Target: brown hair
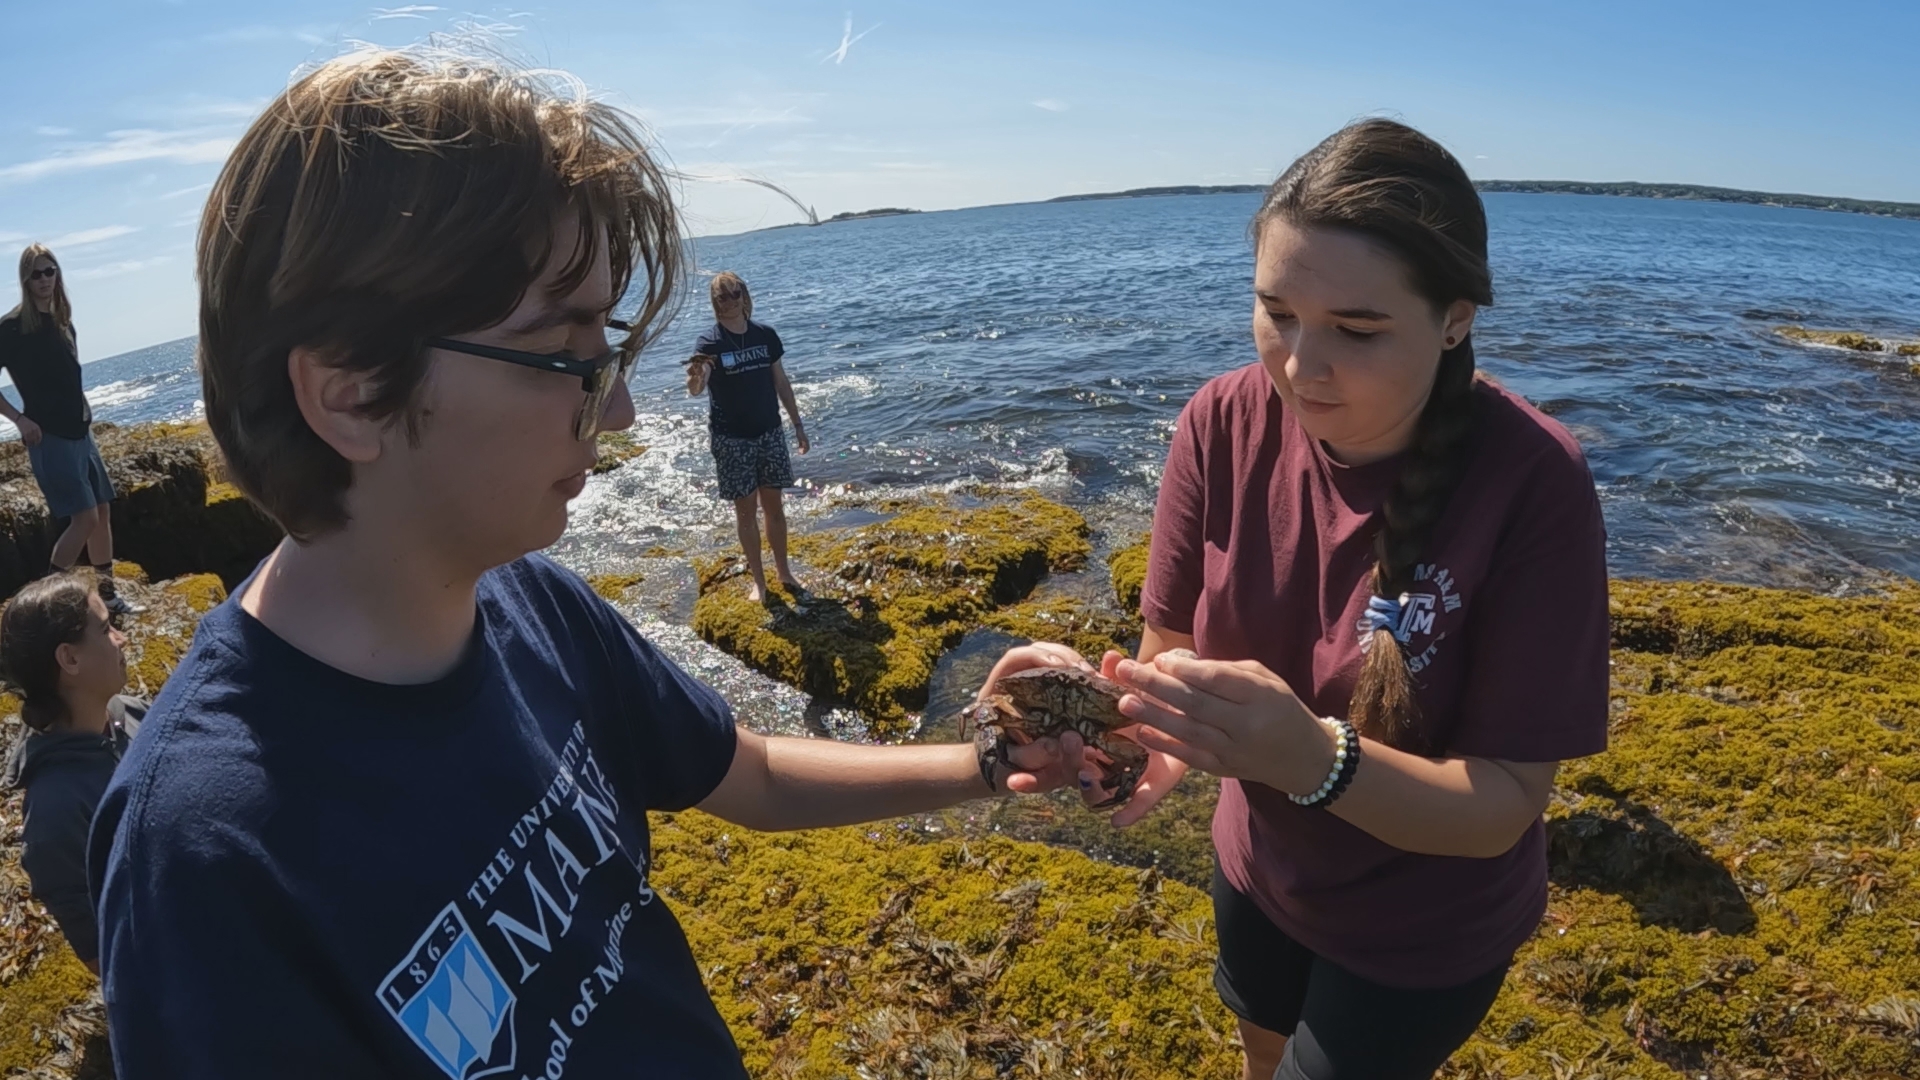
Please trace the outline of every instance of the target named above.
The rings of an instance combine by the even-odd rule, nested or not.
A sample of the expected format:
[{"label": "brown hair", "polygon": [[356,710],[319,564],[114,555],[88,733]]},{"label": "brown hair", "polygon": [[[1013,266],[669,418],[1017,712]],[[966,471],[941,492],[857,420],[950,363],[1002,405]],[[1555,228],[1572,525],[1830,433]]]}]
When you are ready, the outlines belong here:
[{"label": "brown hair", "polygon": [[558,224],[578,221],[585,241],[555,287],[563,293],[579,285],[606,243],[617,297],[641,274],[644,294],[627,344],[637,352],[664,328],[683,268],[683,231],[666,182],[630,118],[610,107],[587,100],[563,77],[517,71],[498,62],[444,53],[373,50],[330,61],[299,80],[272,102],[243,136],[212,189],[201,223],[197,252],[201,299],[199,351],[207,418],[236,485],[301,541],[343,525],[351,468],[304,422],[286,368],[292,347],[316,347],[342,367],[374,373],[373,393],[361,408],[371,417],[403,419],[410,437],[418,437],[416,394],[428,369],[424,340],[493,326],[509,315],[554,256],[552,237]]},{"label": "brown hair", "polygon": [[54,295],[50,315],[55,325],[61,328],[71,343],[73,336],[71,306],[65,288],[65,277],[58,260],[47,246],[34,242],[23,249],[19,262],[19,281],[22,297],[21,304],[14,312],[20,320],[20,328],[23,333],[32,333],[37,330],[42,313],[38,310],[30,291],[29,275],[35,262],[43,257],[51,261],[56,268],[62,271],[54,277]]},{"label": "brown hair", "polygon": [[30,582],[9,601],[0,617],[0,670],[22,697],[22,721],[35,731],[45,731],[66,719],[66,705],[59,692],[60,669],[56,654],[57,646],[81,642],[88,626],[90,588],[87,581],[74,573],[55,574]]},{"label": "brown hair", "polygon": [[726,270],[715,273],[709,283],[709,300],[717,312],[719,291],[726,285],[733,285],[739,288],[743,296],[743,317],[750,320],[752,316],[753,302],[752,296],[744,281],[736,272]]},{"label": "brown hair", "polygon": [[[1394,254],[1407,268],[1411,285],[1439,311],[1462,299],[1484,307],[1493,301],[1484,208],[1465,170],[1444,147],[1404,124],[1372,118],[1344,127],[1294,162],[1274,183],[1253,222],[1256,239],[1270,221],[1284,221],[1298,228],[1333,228],[1361,234]],[[1442,352],[1434,383],[1395,482],[1377,514],[1372,593],[1393,600],[1412,588],[1415,570],[1463,472],[1475,428],[1474,357],[1470,334]],[[1349,706],[1349,720],[1370,737],[1416,752],[1430,752],[1433,733],[1421,730],[1413,680],[1397,638],[1387,630],[1374,630]]]}]

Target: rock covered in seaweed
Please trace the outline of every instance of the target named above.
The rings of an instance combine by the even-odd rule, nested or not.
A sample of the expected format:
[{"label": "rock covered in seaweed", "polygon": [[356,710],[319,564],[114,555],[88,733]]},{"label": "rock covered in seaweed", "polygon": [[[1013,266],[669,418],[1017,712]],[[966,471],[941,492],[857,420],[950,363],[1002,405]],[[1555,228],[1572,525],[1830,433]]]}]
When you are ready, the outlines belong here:
[{"label": "rock covered in seaweed", "polygon": [[1132,618],[1138,619],[1141,599],[1147,573],[1150,550],[1150,534],[1145,534],[1129,545],[1114,552],[1109,558],[1110,577],[1116,601],[1122,611]]},{"label": "rock covered in seaweed", "polygon": [[[117,493],[112,512],[117,555],[144,566],[157,579],[210,570],[234,585],[281,539],[281,530],[222,478],[217,448],[203,422],[118,425],[95,424],[95,436]],[[9,595],[43,570],[61,525],[51,518],[32,477],[25,449],[19,442],[0,443],[0,595]]]},{"label": "rock covered in seaweed", "polygon": [[1611,749],[1563,768],[1548,819],[1553,896],[1541,931],[1522,949],[1490,1019],[1444,1075],[1455,1079],[1545,1075],[1572,1064],[1583,1074],[1633,1079],[1920,1076],[1920,585],[1891,581],[1875,595],[1848,599],[1717,584],[1614,582],[1615,679]]},{"label": "rock covered in seaweed", "polygon": [[850,529],[825,530],[794,537],[790,547],[795,560],[818,571],[817,592],[799,598],[778,588],[765,605],[748,600],[738,558],[702,564],[692,626],[703,638],[761,671],[831,702],[851,704],[882,727],[897,727],[909,713],[924,707],[936,661],[997,609],[1025,597],[1048,571],[1078,569],[1090,555],[1087,523],[1076,511],[1032,494],[983,506],[936,503],[910,506],[881,522]]},{"label": "rock covered in seaweed", "polygon": [[992,837],[960,841],[889,826],[770,835],[748,833],[696,812],[655,817],[653,884],[682,922],[711,992],[741,1047],[750,1074],[816,1080],[856,1076],[997,1080],[1007,1076],[1075,1076],[1098,1080],[1149,1080],[1232,1075],[1240,1066],[1232,1018],[1211,990],[1213,944],[1209,901],[1202,891],[1146,872],[1107,866],[1072,852]]}]

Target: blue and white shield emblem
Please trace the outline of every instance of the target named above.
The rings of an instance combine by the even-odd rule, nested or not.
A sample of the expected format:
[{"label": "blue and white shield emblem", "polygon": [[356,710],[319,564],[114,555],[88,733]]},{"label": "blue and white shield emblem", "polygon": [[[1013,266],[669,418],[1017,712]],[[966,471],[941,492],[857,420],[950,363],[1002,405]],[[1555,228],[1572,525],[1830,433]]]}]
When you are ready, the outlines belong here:
[{"label": "blue and white shield emblem", "polygon": [[[377,997],[418,1046],[453,1080],[471,1080],[513,1070],[516,1052],[511,1024],[516,997],[477,941],[456,904],[449,903],[415,945],[410,956],[397,965],[380,986]],[[503,1048],[494,1046],[503,1028],[510,1029]]]}]

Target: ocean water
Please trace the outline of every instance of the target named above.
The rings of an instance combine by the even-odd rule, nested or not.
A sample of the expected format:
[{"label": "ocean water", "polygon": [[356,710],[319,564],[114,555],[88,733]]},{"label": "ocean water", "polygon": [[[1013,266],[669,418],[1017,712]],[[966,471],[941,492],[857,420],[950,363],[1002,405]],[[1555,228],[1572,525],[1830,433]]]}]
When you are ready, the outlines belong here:
[{"label": "ocean water", "polygon": [[[1586,448],[1607,512],[1613,573],[1837,588],[1881,570],[1920,577],[1920,383],[1900,357],[1794,345],[1769,332],[1786,321],[1920,339],[1920,222],[1752,206],[1582,196],[1489,194],[1497,300],[1475,330],[1481,366],[1571,427]],[[700,267],[736,269],[754,286],[757,317],[780,330],[815,451],[795,460],[804,490],[792,500],[800,517],[826,510],[838,492],[931,489],[973,481],[1044,486],[1115,529],[1142,525],[1179,406],[1209,377],[1251,361],[1249,220],[1255,196],[1214,195],[995,207],[772,230],[697,242]],[[707,319],[702,289],[661,344],[643,357],[632,383],[648,457],[589,486],[560,554],[584,565],[609,564],[656,545],[701,547],[730,530],[731,515],[714,500],[701,400],[685,398],[678,363]],[[88,391],[102,420],[130,421],[193,416],[200,396],[188,339],[88,364]]]}]

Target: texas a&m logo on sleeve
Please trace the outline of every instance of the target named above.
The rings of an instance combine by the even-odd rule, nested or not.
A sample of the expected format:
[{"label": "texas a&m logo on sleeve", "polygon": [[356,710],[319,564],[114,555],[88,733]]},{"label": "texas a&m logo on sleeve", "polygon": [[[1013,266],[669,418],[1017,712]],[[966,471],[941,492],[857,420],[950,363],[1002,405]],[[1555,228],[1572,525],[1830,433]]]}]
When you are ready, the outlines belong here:
[{"label": "texas a&m logo on sleeve", "polygon": [[[412,955],[395,967],[379,989],[377,997],[420,1048],[453,1080],[472,1080],[513,1070],[516,1057],[511,1023],[516,997],[477,941],[456,903],[449,903],[415,945]],[[507,1030],[504,1047],[494,1047],[503,1029]]]}]

